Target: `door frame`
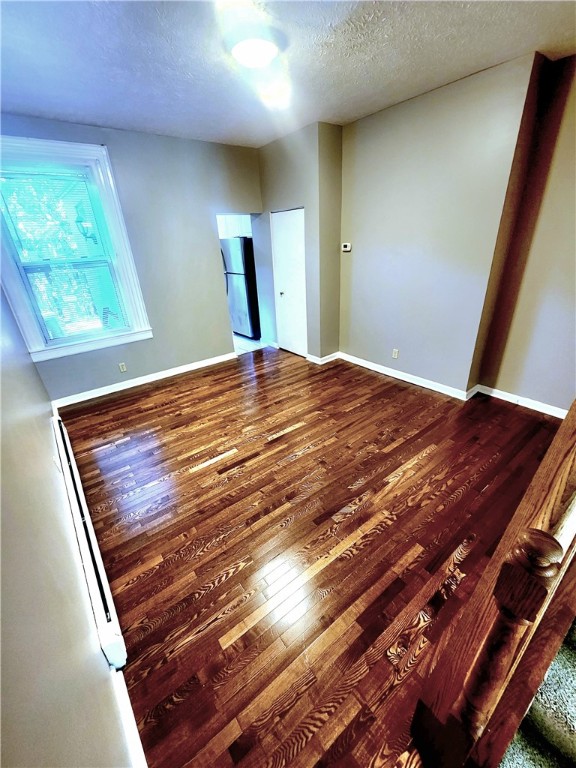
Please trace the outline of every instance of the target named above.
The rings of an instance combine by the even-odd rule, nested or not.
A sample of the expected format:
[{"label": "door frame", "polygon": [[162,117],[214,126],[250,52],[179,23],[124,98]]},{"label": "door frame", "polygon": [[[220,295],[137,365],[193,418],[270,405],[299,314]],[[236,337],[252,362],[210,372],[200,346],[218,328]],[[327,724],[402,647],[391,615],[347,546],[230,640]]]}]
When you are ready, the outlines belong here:
[{"label": "door frame", "polygon": [[[306,290],[307,286],[306,279],[306,252],[305,229],[305,210],[303,206],[293,208],[276,210],[270,212],[270,228],[274,291],[274,301],[276,325],[276,331],[278,347],[307,358],[308,350],[308,312]],[[302,212],[302,225],[301,260],[298,266],[295,288],[297,292],[295,306],[298,307],[300,327],[295,344],[292,339],[287,339],[286,333],[282,339],[282,328],[286,316],[280,310],[280,300],[284,293],[281,276],[282,270],[279,264],[278,248],[274,244],[274,216],[290,213],[298,211]],[[300,317],[303,312],[303,321]]]}]

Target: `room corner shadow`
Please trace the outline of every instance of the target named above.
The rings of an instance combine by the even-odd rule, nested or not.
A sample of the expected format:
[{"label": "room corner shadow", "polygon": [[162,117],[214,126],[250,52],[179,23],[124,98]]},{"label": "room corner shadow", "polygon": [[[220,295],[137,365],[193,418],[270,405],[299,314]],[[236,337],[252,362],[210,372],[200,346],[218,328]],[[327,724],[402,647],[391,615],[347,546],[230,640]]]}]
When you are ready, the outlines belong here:
[{"label": "room corner shadow", "polygon": [[[501,222],[496,251],[481,322],[471,376],[486,386],[494,388],[498,379],[526,267],[541,209],[559,133],[575,71],[576,60],[574,56],[554,62],[538,55],[535,62],[534,77],[530,87],[535,89],[527,97],[525,116],[529,125],[523,124],[518,143],[525,142],[524,150],[519,147],[515,156],[512,170]],[[530,109],[530,97],[534,100]],[[498,248],[502,253],[498,259]]]}]

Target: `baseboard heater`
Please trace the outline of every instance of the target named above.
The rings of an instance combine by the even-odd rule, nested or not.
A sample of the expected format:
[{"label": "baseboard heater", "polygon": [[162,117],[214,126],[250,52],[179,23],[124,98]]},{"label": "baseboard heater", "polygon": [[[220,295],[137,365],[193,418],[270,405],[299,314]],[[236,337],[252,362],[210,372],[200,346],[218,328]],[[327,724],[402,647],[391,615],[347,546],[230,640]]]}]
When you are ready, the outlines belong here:
[{"label": "baseboard heater", "polygon": [[61,419],[54,417],[53,424],[56,442],[65,482],[87,585],[101,647],[106,658],[112,667],[119,669],[125,666],[127,658],[126,649],[98,545],[82,487],[80,478],[67,431]]}]

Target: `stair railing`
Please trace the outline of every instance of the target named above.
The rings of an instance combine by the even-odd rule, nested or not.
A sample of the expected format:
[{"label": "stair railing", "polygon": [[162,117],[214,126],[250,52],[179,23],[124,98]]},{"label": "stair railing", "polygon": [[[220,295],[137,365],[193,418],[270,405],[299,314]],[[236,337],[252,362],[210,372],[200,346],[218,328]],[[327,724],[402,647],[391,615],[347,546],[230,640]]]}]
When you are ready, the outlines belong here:
[{"label": "stair railing", "polygon": [[425,768],[461,768],[490,723],[490,718],[532,638],[576,552],[576,400],[561,426],[457,623],[436,646],[431,671],[415,713],[411,731],[414,746],[400,757],[396,766],[421,765]]}]

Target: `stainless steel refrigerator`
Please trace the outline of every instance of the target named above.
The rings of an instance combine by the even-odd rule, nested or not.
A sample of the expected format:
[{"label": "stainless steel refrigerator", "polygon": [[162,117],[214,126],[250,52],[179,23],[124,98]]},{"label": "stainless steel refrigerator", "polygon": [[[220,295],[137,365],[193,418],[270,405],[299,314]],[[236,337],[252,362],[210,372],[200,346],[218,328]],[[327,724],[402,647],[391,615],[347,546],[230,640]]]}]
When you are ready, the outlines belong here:
[{"label": "stainless steel refrigerator", "polygon": [[237,237],[220,240],[226,285],[227,297],[233,332],[254,339],[260,339],[260,329],[258,301],[252,239],[247,237]]}]

